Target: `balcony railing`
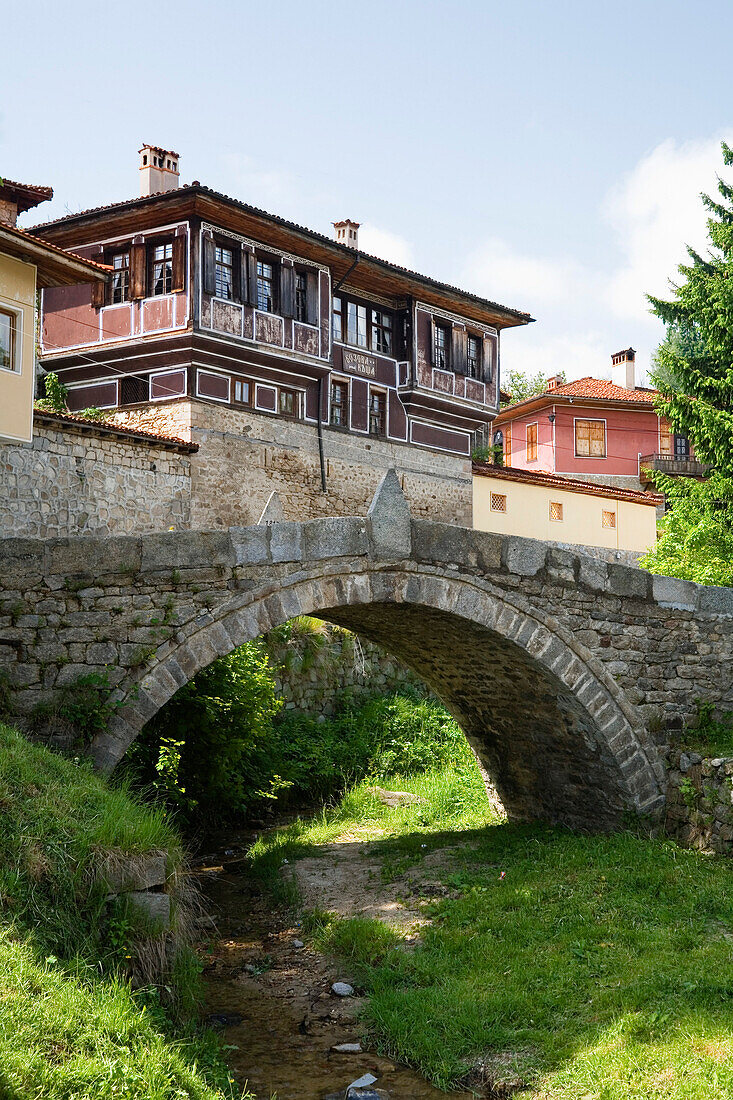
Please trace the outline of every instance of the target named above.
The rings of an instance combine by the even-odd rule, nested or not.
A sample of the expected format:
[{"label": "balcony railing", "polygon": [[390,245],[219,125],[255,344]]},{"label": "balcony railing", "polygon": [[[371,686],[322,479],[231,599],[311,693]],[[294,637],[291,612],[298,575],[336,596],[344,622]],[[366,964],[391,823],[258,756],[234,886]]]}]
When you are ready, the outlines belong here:
[{"label": "balcony railing", "polygon": [[640,476],[644,478],[644,471],[661,471],[669,476],[694,477],[701,478],[707,476],[711,465],[703,463],[693,458],[677,457],[666,454],[651,454],[640,457],[639,462]]}]

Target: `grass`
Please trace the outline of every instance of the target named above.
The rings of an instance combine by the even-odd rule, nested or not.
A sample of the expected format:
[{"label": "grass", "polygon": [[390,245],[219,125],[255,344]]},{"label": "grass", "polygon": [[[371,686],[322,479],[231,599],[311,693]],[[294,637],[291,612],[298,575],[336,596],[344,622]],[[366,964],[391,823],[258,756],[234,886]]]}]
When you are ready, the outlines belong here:
[{"label": "grass", "polygon": [[370,995],[364,1023],[375,1043],[390,1056],[416,1066],[439,1088],[471,1083],[485,1095],[544,1100],[716,1100],[733,1094],[733,876],[729,860],[679,849],[674,843],[626,832],[608,836],[583,836],[548,828],[489,823],[488,805],[459,797],[460,782],[443,775],[414,781],[429,798],[432,790],[439,801],[395,810],[375,806],[361,786],[323,817],[260,841],[252,855],[263,870],[337,836],[359,838],[378,824],[383,831],[379,845],[390,874],[409,863],[413,874],[425,852],[441,842],[441,830],[463,830],[466,843],[456,848],[442,878],[452,894],[431,906],[432,921],[415,945],[406,945],[400,934],[375,921],[312,914],[306,924],[317,947],[350,960],[354,977]]},{"label": "grass", "polygon": [[125,975],[139,940],[170,969],[171,986],[177,979],[189,1001],[197,981],[196,960],[191,949],[179,949],[174,935],[151,938],[122,907],[106,907],[104,886],[95,880],[94,869],[103,854],[135,856],[161,847],[168,852],[169,871],[175,876],[182,869],[183,853],[180,839],[161,811],[140,805],[125,790],[112,788],[85,763],[69,761],[27,741],[16,731],[0,724],[0,1082],[0,1098],[14,1100],[218,1100],[240,1094],[229,1079],[213,1036],[174,1019],[162,1006],[161,988],[151,986],[133,991]]},{"label": "grass", "polygon": [[706,757],[733,757],[733,713],[729,712],[717,714],[713,704],[697,699],[697,724],[687,729],[683,736],[682,743],[685,749],[697,752]]}]

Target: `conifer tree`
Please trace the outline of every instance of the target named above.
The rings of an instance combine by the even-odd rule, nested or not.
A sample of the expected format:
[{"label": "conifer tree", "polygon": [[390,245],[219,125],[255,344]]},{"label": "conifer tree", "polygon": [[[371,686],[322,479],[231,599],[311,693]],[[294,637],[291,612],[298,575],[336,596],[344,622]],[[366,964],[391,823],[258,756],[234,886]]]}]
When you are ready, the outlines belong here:
[{"label": "conifer tree", "polygon": [[[668,419],[675,430],[691,439],[698,459],[710,463],[724,476],[733,475],[733,187],[719,178],[718,187],[722,202],[703,194],[702,200],[710,215],[707,224],[711,248],[705,258],[688,246],[689,263],[678,267],[683,281],[674,287],[674,299],[668,302],[649,295],[652,311],[667,324],[667,336],[656,353],[652,378],[660,392],[658,411]],[[724,164],[733,165],[733,150],[722,142]]]}]

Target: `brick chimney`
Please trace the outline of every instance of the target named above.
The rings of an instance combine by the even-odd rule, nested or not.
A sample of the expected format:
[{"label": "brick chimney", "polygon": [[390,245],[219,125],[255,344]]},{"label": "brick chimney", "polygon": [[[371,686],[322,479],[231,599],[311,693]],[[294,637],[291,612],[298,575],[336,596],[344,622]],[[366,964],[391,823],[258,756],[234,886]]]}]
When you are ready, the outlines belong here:
[{"label": "brick chimney", "polygon": [[358,231],[360,224],[349,219],[333,223],[335,231],[335,238],[338,243],[346,245],[354,250],[358,250]]},{"label": "brick chimney", "polygon": [[547,381],[547,390],[552,391],[556,390],[562,383],[562,375],[556,375],[551,377]]},{"label": "brick chimney", "polygon": [[611,379],[614,384],[623,388],[631,390],[636,388],[635,350],[630,347],[612,355],[612,362]]},{"label": "brick chimney", "polygon": [[175,152],[150,145],[144,145],[139,151],[140,157],[139,169],[140,173],[140,193],[141,197],[177,189],[179,185],[179,155]]}]

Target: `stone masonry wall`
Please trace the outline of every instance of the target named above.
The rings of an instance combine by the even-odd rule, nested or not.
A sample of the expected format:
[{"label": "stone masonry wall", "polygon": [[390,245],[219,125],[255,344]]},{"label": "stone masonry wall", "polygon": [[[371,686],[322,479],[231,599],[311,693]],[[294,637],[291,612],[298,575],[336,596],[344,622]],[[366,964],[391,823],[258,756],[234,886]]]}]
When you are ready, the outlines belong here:
[{"label": "stone masonry wall", "polygon": [[733,850],[733,757],[704,759],[699,753],[676,751],[670,757],[669,780],[666,809],[666,831],[684,847],[730,854]]},{"label": "stone masonry wall", "polygon": [[150,443],[122,437],[105,437],[88,424],[82,428],[60,421],[56,424],[35,421],[33,443],[0,446],[0,533],[7,535],[46,538],[76,534],[120,534],[188,528],[190,524],[190,456]]},{"label": "stone masonry wall", "polygon": [[200,444],[200,450],[192,459],[192,526],[197,529],[211,529],[256,523],[273,489],[278,491],[288,519],[309,519],[328,516],[364,515],[384,472],[394,466],[414,516],[468,526],[472,524],[472,477],[470,460],[429,450],[341,432],[324,426],[323,437],[328,491],[322,491],[316,426],[186,398],[165,403],[119,411],[113,416],[118,423],[158,431]]},{"label": "stone masonry wall", "polygon": [[422,680],[401,663],[378,646],[349,632],[325,624],[321,647],[314,652],[312,662],[302,660],[312,643],[307,637],[293,639],[286,648],[294,659],[291,663],[285,661],[286,647],[268,646],[278,696],[283,697],[285,710],[297,710],[316,715],[332,715],[340,693],[347,691],[356,695],[383,695],[400,689],[411,688],[424,693],[428,690]]}]

